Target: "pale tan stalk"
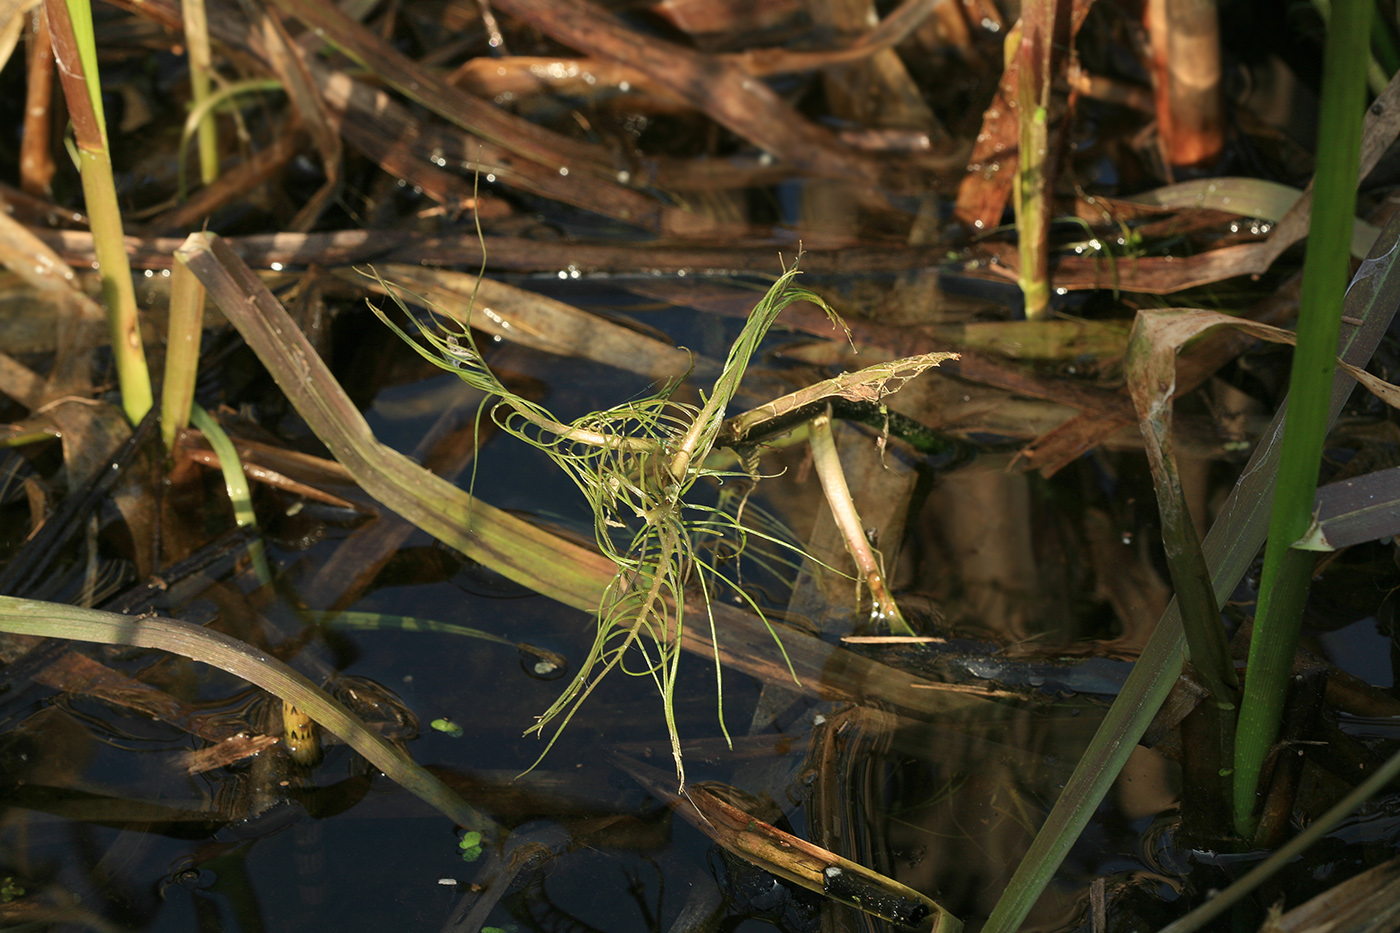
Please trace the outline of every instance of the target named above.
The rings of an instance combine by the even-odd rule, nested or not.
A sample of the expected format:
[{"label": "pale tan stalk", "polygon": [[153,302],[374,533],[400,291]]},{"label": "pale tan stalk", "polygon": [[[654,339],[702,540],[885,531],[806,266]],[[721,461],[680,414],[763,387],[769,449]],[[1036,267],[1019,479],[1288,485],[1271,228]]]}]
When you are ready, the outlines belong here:
[{"label": "pale tan stalk", "polygon": [[167,452],[172,449],[176,432],[188,425],[196,380],[205,291],[202,285],[177,254],[172,273],[164,380],[162,386],[162,432]]},{"label": "pale tan stalk", "polygon": [[810,424],[809,439],[813,456],[813,462],[834,518],[856,567],[870,589],[879,617],[888,622],[891,630],[899,634],[914,635],[914,631],[904,618],[897,604],[889,592],[880,563],[868,541],[847,484],[833,437],[829,407],[828,412],[813,419]]}]

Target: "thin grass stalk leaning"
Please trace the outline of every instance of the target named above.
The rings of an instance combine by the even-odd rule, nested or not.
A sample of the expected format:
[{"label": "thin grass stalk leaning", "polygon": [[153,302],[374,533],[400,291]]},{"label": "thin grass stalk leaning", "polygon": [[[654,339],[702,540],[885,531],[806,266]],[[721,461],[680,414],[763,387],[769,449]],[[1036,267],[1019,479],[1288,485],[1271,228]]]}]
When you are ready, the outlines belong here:
[{"label": "thin grass stalk leaning", "polygon": [[1364,102],[1366,57],[1355,52],[1368,47],[1372,0],[1339,0],[1334,6],[1325,52],[1319,128],[1319,154],[1300,305],[1297,348],[1294,355],[1278,485],[1275,493],[1237,735],[1234,769],[1235,831],[1248,838],[1255,828],[1256,793],[1264,763],[1278,730],[1300,629],[1302,611],[1315,561],[1313,554],[1292,547],[1308,530],[1328,418],[1328,403],[1347,279],[1350,234],[1354,212]]}]

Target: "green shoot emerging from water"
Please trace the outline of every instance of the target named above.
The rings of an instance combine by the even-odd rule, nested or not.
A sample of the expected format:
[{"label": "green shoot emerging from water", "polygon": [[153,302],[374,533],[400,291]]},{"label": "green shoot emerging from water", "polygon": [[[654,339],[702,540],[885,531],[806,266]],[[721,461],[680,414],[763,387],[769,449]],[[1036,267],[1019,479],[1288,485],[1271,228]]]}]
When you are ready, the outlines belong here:
[{"label": "green shoot emerging from water", "polygon": [[[548,454],[573,480],[593,508],[597,546],[618,568],[599,605],[597,638],[575,678],[531,730],[539,733],[555,722],[545,753],[603,677],[615,669],[652,677],[661,695],[679,778],[685,782],[673,710],[687,590],[707,606],[718,587],[731,586],[711,558],[717,541],[725,539],[730,553],[742,548],[746,536],[760,533],[740,525],[736,513],[690,502],[686,498],[701,477],[749,477],[704,467],[749,361],[778,314],[792,302],[806,300],[823,307],[839,326],[840,321],[820,297],[795,285],[796,267],[780,276],[757,306],[734,344],[709,397],[699,407],[673,400],[674,382],[654,394],[564,424],[544,408],[513,393],[487,368],[466,325],[437,314],[427,321],[410,314],[422,339],[413,338],[376,308],[376,313],[427,360],[457,375],[473,387],[499,399],[489,411],[499,427]],[[387,294],[407,312],[402,290],[380,280]]]}]

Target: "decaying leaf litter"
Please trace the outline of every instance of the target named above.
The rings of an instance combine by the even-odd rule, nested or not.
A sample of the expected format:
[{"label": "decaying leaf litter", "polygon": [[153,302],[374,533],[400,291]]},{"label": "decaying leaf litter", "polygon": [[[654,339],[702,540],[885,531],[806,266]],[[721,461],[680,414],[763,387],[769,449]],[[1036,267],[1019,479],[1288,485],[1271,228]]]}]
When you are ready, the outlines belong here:
[{"label": "decaying leaf litter", "polygon": [[[246,879],[279,850],[268,823],[375,839],[354,816],[422,814],[366,796],[372,780],[327,738],[326,764],[306,766],[277,748],[321,723],[458,824],[458,837],[397,882],[336,887],[334,911],[389,910],[387,890],[419,890],[417,915],[452,929],[485,929],[509,914],[528,928],[587,918],[605,928],[715,929],[749,916],[792,930],[838,921],[946,928],[988,916],[1096,719],[1137,653],[1181,666],[1153,626],[1166,601],[1148,485],[1122,362],[1134,311],[1208,325],[1249,319],[1185,343],[1158,404],[1178,399],[1169,435],[1184,503],[1199,529],[1240,514],[1219,503],[1283,396],[1281,360],[1254,339],[1297,313],[1296,243],[1308,230],[1311,164],[1262,97],[1223,92],[1198,4],[1026,3],[1023,19],[989,1],[776,4],[743,11],[673,0],[628,9],[515,0],[493,4],[206,4],[214,102],[196,135],[183,133],[198,12],[165,1],[97,8],[97,41],[101,71],[125,242],[141,297],[142,359],[213,412],[233,444],[173,428],[191,409],[167,408],[165,450],[125,369],[116,395],[103,310],[128,299],[93,299],[97,209],[77,195],[48,35],[63,3],[16,6],[9,77],[25,106],[0,245],[8,275],[0,385],[7,403],[5,677],[6,828],[0,858],[6,921],[156,927],[215,904],[244,923],[264,909]],[[1387,615],[1395,568],[1387,550],[1395,436],[1387,409],[1356,398],[1333,435],[1327,456],[1362,494],[1319,496],[1316,616],[1331,625]],[[1385,737],[1354,720],[1394,715],[1394,700],[1313,660],[1328,687],[1285,731],[1307,759],[1278,769],[1276,812],[1306,823],[1388,755]],[[1171,906],[1082,853],[1036,915],[1167,922],[1221,879],[1209,864],[1176,874]],[[592,853],[656,849],[669,819],[604,785],[627,772],[716,841],[708,861],[692,842],[657,885],[617,883],[639,920],[589,903],[609,870]],[[1349,295],[1345,321],[1369,327],[1364,366],[1393,306],[1384,175],[1365,183],[1351,242],[1368,292]],[[511,432],[605,470],[581,485],[595,515],[562,514],[502,479]],[[801,266],[796,285],[842,314],[843,327],[811,303],[785,308],[744,374],[726,347],[775,277]],[[489,375],[475,390],[430,380],[359,304],[378,290],[403,301],[439,366]],[[465,584],[496,596],[542,593],[571,611],[473,601],[469,619],[418,618],[386,594]],[[107,895],[77,901],[93,877],[45,832],[85,824],[132,867]],[[1364,180],[1397,134],[1382,18],[1361,153]],[[1166,812],[1175,798],[1167,759],[1145,751],[1133,758],[1127,817]],[[1193,764],[1189,718],[1210,687],[1188,675],[1147,738]],[[413,380],[431,386],[418,436],[383,444],[385,399]],[[562,673],[573,719],[532,772],[518,777],[542,747],[513,737],[560,696]],[[254,480],[246,530],[231,529],[219,466]],[[198,313],[175,322],[188,271],[210,292],[197,379]],[[700,314],[681,343],[635,322],[674,305]],[[651,693],[591,674],[586,641],[604,599],[593,660],[652,679]],[[214,675],[157,651],[90,650],[28,631],[184,653],[230,672]],[[361,670],[378,637],[349,632],[417,631],[418,643]],[[453,665],[423,666],[451,632],[486,639]],[[161,751],[146,783],[127,781],[135,740]],[[241,841],[219,856],[154,841],[167,836]],[[784,818],[809,827],[801,867],[784,855]],[[1228,531],[1228,564],[1247,565],[1254,531]],[[1394,350],[1382,341],[1369,380],[1384,399]],[[551,883],[510,853],[553,852]],[[300,690],[259,672],[276,658],[291,663]],[[268,545],[273,573],[261,580],[249,555],[254,538]],[[383,859],[377,854],[328,869],[343,882]],[[695,791],[655,776],[672,756]],[[509,704],[479,693],[526,677]],[[449,744],[455,727],[502,758]],[[572,381],[602,372],[623,374],[602,390]],[[1276,881],[1295,905],[1315,890]],[[512,879],[558,892],[510,895]],[[1266,456],[1244,474],[1268,484]],[[1137,702],[1144,726],[1162,699]],[[510,829],[544,816],[563,827]]]}]

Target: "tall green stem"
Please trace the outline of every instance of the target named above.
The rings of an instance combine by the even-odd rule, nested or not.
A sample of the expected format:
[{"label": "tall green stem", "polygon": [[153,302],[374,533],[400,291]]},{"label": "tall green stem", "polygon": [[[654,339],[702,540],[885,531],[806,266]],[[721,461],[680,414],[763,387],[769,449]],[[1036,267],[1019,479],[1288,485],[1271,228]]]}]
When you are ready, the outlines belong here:
[{"label": "tall green stem", "polygon": [[1247,837],[1254,833],[1256,796],[1263,763],[1278,732],[1313,562],[1312,555],[1291,548],[1308,528],[1325,435],[1343,299],[1346,293],[1350,229],[1354,215],[1367,59],[1356,50],[1368,48],[1372,0],[1336,0],[1327,39],[1318,134],[1319,148],[1312,217],[1305,262],[1297,345],[1294,355],[1278,482],[1275,493],[1235,751],[1234,798],[1236,831]]}]

